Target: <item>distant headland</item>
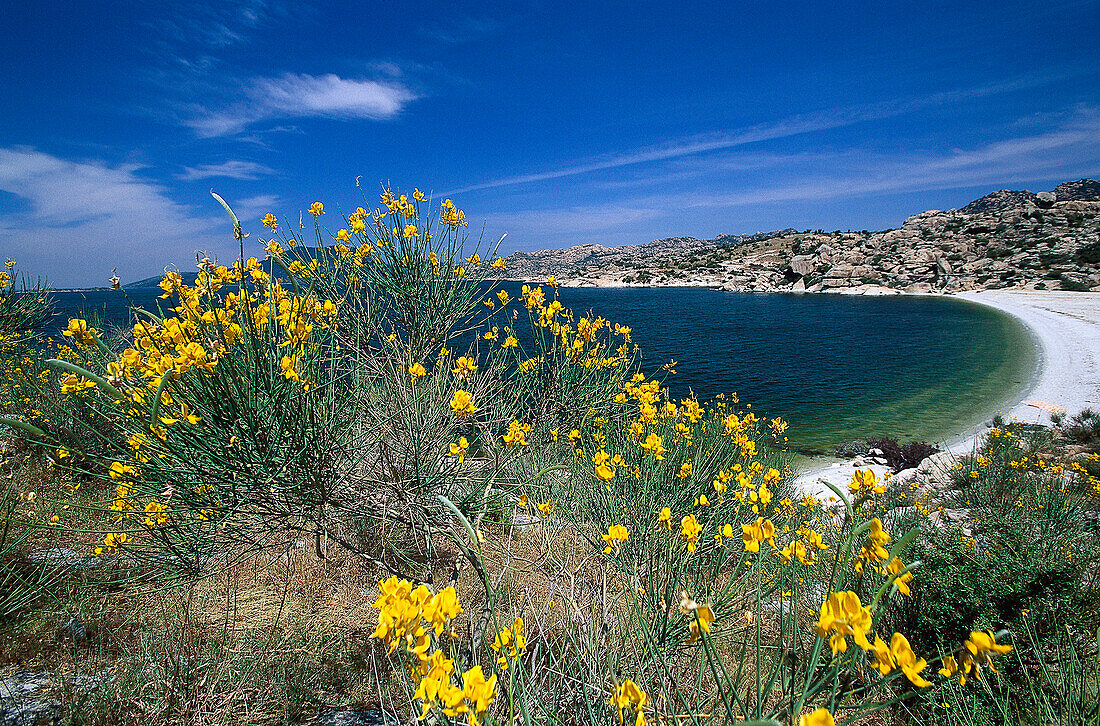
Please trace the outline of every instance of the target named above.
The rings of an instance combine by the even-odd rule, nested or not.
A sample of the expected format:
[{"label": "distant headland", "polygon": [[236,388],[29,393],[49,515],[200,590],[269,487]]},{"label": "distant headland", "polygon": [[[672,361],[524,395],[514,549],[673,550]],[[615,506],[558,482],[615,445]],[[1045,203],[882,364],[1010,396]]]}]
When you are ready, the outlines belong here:
[{"label": "distant headland", "polygon": [[1063,183],[1048,192],[997,190],[956,210],[930,210],[908,218],[898,230],[843,232],[781,230],[750,235],[723,235],[707,240],[685,237],[614,247],[586,243],[564,249],[514,253],[507,260],[508,278],[525,281],[543,281],[552,275],[565,286],[703,286],[738,292],[834,292],[854,294],[881,294],[895,292],[954,292],[989,289],[1039,289],[1083,291],[1100,289],[1100,182],[1089,178]]}]

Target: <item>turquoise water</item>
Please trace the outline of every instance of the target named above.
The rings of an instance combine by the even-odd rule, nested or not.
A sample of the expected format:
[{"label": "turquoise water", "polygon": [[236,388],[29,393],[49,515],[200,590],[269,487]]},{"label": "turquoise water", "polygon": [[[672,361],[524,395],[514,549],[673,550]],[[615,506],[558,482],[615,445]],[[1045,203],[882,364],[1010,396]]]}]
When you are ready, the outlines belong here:
[{"label": "turquoise water", "polygon": [[[842,441],[880,435],[942,441],[989,417],[1026,385],[1036,368],[1035,346],[1027,330],[1016,319],[981,305],[946,297],[729,294],[700,288],[560,289],[561,302],[578,313],[590,311],[631,327],[648,373],[675,358],[677,374],[666,379],[675,398],[696,394],[700,400],[733,391],[759,415],[780,416],[792,423],[788,435],[793,450],[821,454]],[[126,323],[126,301],[118,292],[88,291],[81,293],[58,293],[58,324],[79,311],[100,310],[108,321]],[[133,302],[152,307],[158,290],[131,291]]]}]

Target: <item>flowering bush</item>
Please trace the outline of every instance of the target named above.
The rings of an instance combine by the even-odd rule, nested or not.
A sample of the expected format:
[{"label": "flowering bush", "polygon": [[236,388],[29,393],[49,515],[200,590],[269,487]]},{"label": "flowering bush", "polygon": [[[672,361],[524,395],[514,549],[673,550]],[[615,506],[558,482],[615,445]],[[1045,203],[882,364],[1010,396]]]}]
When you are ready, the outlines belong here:
[{"label": "flowering bush", "polygon": [[194,280],[173,269],[160,282],[167,310],[142,311],[117,345],[85,320],[72,318],[63,333],[73,353],[49,360],[49,416],[64,416],[82,435],[13,418],[9,425],[45,448],[56,469],[86,484],[78,509],[93,527],[64,509],[47,526],[73,535],[118,580],[198,579],[265,552],[281,567],[306,540],[320,559],[350,556],[377,576],[375,643],[394,671],[386,687],[412,715],[471,724],[672,722],[826,724],[854,722],[950,682],[975,679],[1012,649],[1004,634],[967,629],[942,641],[943,652],[904,627],[894,613],[919,590],[921,563],[912,559],[915,530],[889,506],[889,488],[870,471],[856,471],[848,488],[823,501],[791,490],[783,421],[760,419],[733,395],[706,402],[672,399],[659,371],[641,371],[628,327],[563,307],[554,281],[497,289],[505,262],[467,236],[466,216],[448,199],[436,207],[418,190],[407,196],[385,188],[372,212],[369,201],[333,225],[320,201],[296,225],[267,215],[263,259],[244,255],[245,234],[233,217],[242,256],[229,266],[200,256]]}]

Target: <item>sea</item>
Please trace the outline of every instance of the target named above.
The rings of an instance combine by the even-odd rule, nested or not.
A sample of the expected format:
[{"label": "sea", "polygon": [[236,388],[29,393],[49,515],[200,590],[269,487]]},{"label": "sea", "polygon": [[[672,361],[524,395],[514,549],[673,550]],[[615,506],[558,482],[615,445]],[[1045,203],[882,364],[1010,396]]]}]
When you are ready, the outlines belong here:
[{"label": "sea", "polygon": [[[675,374],[662,374],[674,400],[695,396],[701,401],[732,392],[758,416],[780,417],[789,422],[790,451],[810,456],[826,454],[843,442],[880,436],[944,443],[1014,404],[1038,370],[1038,347],[1027,329],[1015,318],[985,306],[946,296],[866,296],[770,294],[739,294],[702,288],[558,288],[559,300],[576,313],[591,313],[632,328],[632,338],[640,346],[642,371],[653,374],[673,360]],[[131,303],[156,310],[158,288],[144,288],[125,291],[94,290],[55,292],[56,314],[53,324],[62,329],[70,316],[82,316],[111,326],[131,323]],[[519,285],[504,284],[516,298]]]}]

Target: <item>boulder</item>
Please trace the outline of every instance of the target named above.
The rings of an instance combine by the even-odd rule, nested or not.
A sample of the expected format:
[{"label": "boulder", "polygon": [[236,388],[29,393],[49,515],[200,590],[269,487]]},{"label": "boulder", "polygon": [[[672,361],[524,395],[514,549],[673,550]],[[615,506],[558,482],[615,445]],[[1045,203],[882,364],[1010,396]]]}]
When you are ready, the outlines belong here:
[{"label": "boulder", "polygon": [[1056,194],[1052,192],[1040,192],[1035,195],[1035,205],[1043,209],[1048,209],[1052,207],[1057,200]]},{"label": "boulder", "polygon": [[789,266],[792,273],[803,277],[814,272],[815,268],[813,257],[810,255],[799,255],[792,257]]}]

